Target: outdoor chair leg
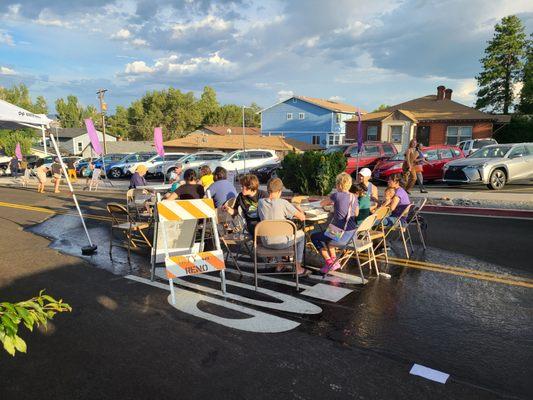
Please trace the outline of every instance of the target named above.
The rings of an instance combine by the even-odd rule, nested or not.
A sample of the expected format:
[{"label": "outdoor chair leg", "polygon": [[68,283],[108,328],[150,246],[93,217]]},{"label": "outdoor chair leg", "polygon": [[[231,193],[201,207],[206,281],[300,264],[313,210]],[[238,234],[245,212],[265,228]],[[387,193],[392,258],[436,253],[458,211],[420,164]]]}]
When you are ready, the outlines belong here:
[{"label": "outdoor chair leg", "polygon": [[113,239],[113,229],[111,228],[110,240],[109,253],[110,258],[112,261],[112,255]]},{"label": "outdoor chair leg", "polygon": [[406,241],[405,237],[404,232],[400,230],[400,234],[402,239],[403,244],[407,260],[408,259],[410,259],[410,255],[408,250]]},{"label": "outdoor chair leg", "polygon": [[360,260],[359,257],[357,250],[355,253],[357,262],[360,275],[362,282],[363,286],[365,283],[364,277],[363,273]]},{"label": "outdoor chair leg", "polygon": [[170,277],[169,279],[169,283],[171,295],[171,300],[173,305],[177,304],[176,303],[175,292],[174,288],[173,281]]},{"label": "outdoor chair leg", "polygon": [[383,244],[384,252],[386,263],[387,264],[389,263],[388,256],[387,244],[385,236],[383,238]]},{"label": "outdoor chair leg", "polygon": [[256,292],[258,288],[258,277],[257,260],[257,254],[254,253],[254,278],[255,288]]},{"label": "outdoor chair leg", "polygon": [[411,235],[409,228],[409,226],[406,227],[406,232],[410,245],[412,253],[413,251],[414,253],[414,248]]},{"label": "outdoor chair leg", "polygon": [[379,276],[379,271],[377,263],[377,260],[374,249],[373,247],[370,247],[370,249],[374,263],[375,271],[377,276]]},{"label": "outdoor chair leg", "polygon": [[416,222],[417,228],[422,245],[425,251],[427,249],[426,245],[422,230],[418,218],[417,218]]}]

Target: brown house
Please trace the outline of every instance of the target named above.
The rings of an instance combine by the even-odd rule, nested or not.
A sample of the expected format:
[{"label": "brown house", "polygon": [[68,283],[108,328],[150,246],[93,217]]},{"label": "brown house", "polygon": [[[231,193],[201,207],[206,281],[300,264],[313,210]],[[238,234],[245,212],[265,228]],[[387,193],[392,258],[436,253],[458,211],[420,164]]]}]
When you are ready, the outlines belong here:
[{"label": "brown house", "polygon": [[[243,130],[242,126],[221,126],[209,125],[205,125],[191,133],[201,133],[213,135],[219,135],[223,136],[228,135],[243,135]],[[261,135],[261,130],[257,127],[245,127],[244,131],[245,135]]]},{"label": "brown house", "polygon": [[[405,149],[411,139],[415,138],[424,145],[455,144],[463,140],[475,138],[487,138],[492,136],[494,124],[503,123],[501,116],[489,114],[456,102],[452,100],[452,89],[447,89],[443,86],[438,86],[436,95],[429,95],[392,106],[380,111],[362,115],[363,140],[373,140],[390,142],[394,143],[399,150]],[[346,121],[346,139],[351,140],[357,140],[358,121],[356,117]]]}]

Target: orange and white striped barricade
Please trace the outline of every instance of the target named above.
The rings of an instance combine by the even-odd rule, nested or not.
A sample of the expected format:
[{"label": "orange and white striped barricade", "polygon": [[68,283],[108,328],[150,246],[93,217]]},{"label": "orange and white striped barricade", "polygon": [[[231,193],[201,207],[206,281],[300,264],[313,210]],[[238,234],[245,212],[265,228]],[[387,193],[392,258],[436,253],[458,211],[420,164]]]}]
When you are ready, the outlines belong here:
[{"label": "orange and white striped barricade", "polygon": [[[162,229],[165,254],[165,265],[170,287],[172,303],[175,304],[175,297],[173,283],[173,279],[184,276],[193,275],[210,272],[219,271],[221,278],[221,289],[223,294],[226,295],[225,270],[225,265],[223,252],[221,248],[217,229],[216,210],[212,199],[183,200],[164,200],[157,203],[157,211],[159,223]],[[171,222],[190,221],[193,220],[204,220],[201,240],[197,248],[193,242],[189,254],[169,255],[168,231],[165,228],[165,224]],[[212,228],[213,241],[215,246],[215,250],[204,251],[204,243],[206,226],[210,221]],[[200,250],[195,253],[195,249]]]}]

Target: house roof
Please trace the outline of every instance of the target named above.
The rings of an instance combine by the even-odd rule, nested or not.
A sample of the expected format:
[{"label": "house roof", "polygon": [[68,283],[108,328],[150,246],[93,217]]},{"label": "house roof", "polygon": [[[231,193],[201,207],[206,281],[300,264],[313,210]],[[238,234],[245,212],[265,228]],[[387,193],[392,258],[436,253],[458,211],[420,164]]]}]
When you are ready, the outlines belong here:
[{"label": "house roof", "polygon": [[254,135],[250,136],[234,135],[226,135],[222,136],[216,135],[208,135],[196,133],[192,133],[185,137],[168,141],[163,143],[165,147],[174,148],[218,149],[228,151],[242,149],[244,140],[246,148],[260,148],[286,152],[294,150],[302,151],[321,148],[317,145],[313,145],[295,140],[291,140],[278,136],[262,136]]},{"label": "house roof", "polygon": [[[202,128],[211,132],[218,135],[242,135],[243,131],[242,126],[218,126],[207,125]],[[245,135],[260,135],[261,131],[260,128],[254,127],[245,127]],[[229,134],[228,132],[229,129]]]},{"label": "house roof", "polygon": [[[87,132],[86,128],[58,128],[57,131],[57,135],[56,133],[56,129],[52,129],[49,131],[59,138],[74,138],[87,134]],[[98,131],[96,131],[100,133],[102,132]]]},{"label": "house roof", "polygon": [[[406,116],[416,122],[423,121],[463,120],[496,120],[497,116],[480,111],[476,109],[448,99],[438,100],[436,95],[429,95],[391,106],[381,111],[365,114],[361,116],[362,121],[380,121],[391,115],[393,112],[398,111]],[[358,121],[357,116],[347,121]]]},{"label": "house roof", "polygon": [[[325,99],[316,98],[305,96],[293,96],[289,98],[282,100],[275,104],[260,111],[261,113],[277,105],[285,102],[294,98],[295,98],[331,111],[345,113],[351,113],[353,114],[357,113],[358,107],[347,104]],[[359,109],[362,114],[367,112],[362,109]]]},{"label": "house roof", "polygon": [[[154,151],[154,145],[153,141],[113,141],[106,143],[107,153],[132,153],[143,152]],[[84,151],[90,144],[90,143],[82,150]],[[104,143],[100,142],[102,149]]]}]

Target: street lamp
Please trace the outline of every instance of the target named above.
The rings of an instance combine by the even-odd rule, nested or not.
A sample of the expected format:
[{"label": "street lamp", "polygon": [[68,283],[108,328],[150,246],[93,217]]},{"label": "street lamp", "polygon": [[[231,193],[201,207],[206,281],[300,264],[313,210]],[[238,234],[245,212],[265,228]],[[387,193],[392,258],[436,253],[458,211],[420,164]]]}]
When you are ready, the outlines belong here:
[{"label": "street lamp", "polygon": [[243,151],[244,161],[243,163],[244,171],[242,172],[246,173],[246,153],[245,134],[245,109],[250,109],[250,107],[247,107],[243,105],[242,108],[242,135],[243,147],[244,153]]}]

